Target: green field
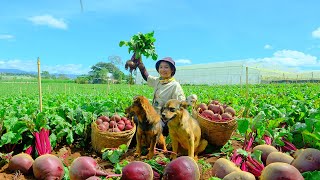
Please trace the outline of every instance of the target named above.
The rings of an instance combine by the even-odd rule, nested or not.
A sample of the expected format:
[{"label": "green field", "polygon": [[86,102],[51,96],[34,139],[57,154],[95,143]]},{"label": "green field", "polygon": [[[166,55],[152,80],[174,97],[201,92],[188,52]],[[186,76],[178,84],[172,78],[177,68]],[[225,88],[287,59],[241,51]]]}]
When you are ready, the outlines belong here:
[{"label": "green field", "polygon": [[[37,83],[14,82],[0,83],[0,153],[19,152],[23,151],[33,143],[34,139],[33,133],[45,128],[50,130],[50,140],[52,148],[63,145],[73,145],[77,147],[86,147],[90,146],[91,123],[96,120],[98,116],[105,115],[112,116],[115,112],[123,117],[125,108],[130,105],[134,96],[143,95],[152,100],[153,89],[145,85],[123,85],[58,83],[42,83],[42,112],[40,112],[39,87]],[[238,126],[237,133],[247,140],[252,137],[255,144],[263,144],[267,142],[262,138],[267,135],[272,138],[272,145],[279,147],[284,146],[284,139],[292,143],[298,148],[304,148],[311,147],[320,149],[320,84],[267,84],[263,85],[238,86],[232,85],[218,86],[202,86],[182,85],[186,95],[197,94],[199,103],[208,103],[214,99],[233,107],[236,111]],[[233,148],[221,150],[228,155],[232,154]]]}]

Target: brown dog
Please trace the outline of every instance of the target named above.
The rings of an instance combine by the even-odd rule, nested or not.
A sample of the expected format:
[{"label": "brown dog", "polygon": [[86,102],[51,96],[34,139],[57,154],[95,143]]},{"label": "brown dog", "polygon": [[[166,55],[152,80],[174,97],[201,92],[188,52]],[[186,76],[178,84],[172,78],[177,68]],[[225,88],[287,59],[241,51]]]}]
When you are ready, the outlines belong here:
[{"label": "brown dog", "polygon": [[156,111],[147,98],[143,96],[136,96],[134,99],[133,104],[126,109],[126,113],[136,115],[136,116],[138,120],[137,124],[136,139],[137,142],[135,155],[137,156],[141,156],[141,155],[142,146],[145,145],[150,148],[146,158],[151,159],[154,155],[155,147],[158,142],[160,147],[165,151],[167,150],[166,148],[165,139],[162,133],[161,117],[160,116]]},{"label": "brown dog", "polygon": [[201,129],[197,120],[192,117],[187,110],[188,103],[185,101],[180,102],[179,100],[171,99],[164,106],[161,111],[162,119],[167,122],[169,130],[169,134],[172,142],[172,149],[174,153],[170,156],[173,160],[177,157],[177,153],[181,153],[184,149],[188,151],[188,156],[193,158],[197,158],[198,153],[203,152],[208,144],[207,140],[201,138]]}]

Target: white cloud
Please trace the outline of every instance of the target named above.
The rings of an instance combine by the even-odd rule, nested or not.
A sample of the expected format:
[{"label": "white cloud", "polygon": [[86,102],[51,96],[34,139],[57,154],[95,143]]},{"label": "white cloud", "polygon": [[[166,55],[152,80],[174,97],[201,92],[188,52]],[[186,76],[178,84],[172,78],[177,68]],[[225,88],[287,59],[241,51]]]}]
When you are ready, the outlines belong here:
[{"label": "white cloud", "polygon": [[29,20],[35,24],[36,25],[46,25],[50,27],[61,29],[67,29],[68,27],[66,23],[65,23],[63,19],[57,19],[53,17],[50,15],[44,15],[40,16],[34,16],[27,19]]},{"label": "white cloud", "polygon": [[276,51],[273,55],[272,57],[261,58],[255,59],[251,59],[246,61],[248,66],[252,65],[263,68],[276,69],[288,70],[289,69],[301,70],[307,67],[314,67],[314,69],[320,68],[320,63],[318,58],[317,60],[317,57],[297,51],[291,50],[282,50],[280,51]]},{"label": "white cloud", "polygon": [[12,39],[15,37],[13,35],[7,34],[0,34],[0,39]]},{"label": "white cloud", "polygon": [[47,71],[51,74],[55,73],[60,74],[74,74],[79,75],[84,74],[88,74],[88,73],[90,70],[90,68],[84,68],[82,64],[65,64],[67,65],[62,65],[48,66],[44,65],[42,69],[45,71]]},{"label": "white cloud", "polygon": [[273,49],[273,47],[271,45],[267,44],[264,46],[264,49]]},{"label": "white cloud", "polygon": [[191,60],[185,59],[179,59],[174,61],[177,63],[184,64],[191,64]]},{"label": "white cloud", "polygon": [[316,38],[320,38],[320,26],[319,28],[313,31],[312,33],[312,37]]},{"label": "white cloud", "polygon": [[[90,67],[85,67],[84,68],[82,64],[70,64],[62,65],[60,64],[52,66],[46,65],[42,62],[41,64],[40,71],[47,71],[51,74],[57,73],[58,74],[75,74],[77,75],[86,74],[90,71]],[[4,60],[0,60],[0,69],[16,69],[28,72],[37,72],[37,61],[35,60],[29,60],[25,61],[14,59],[16,60],[10,60],[6,61]]]}]

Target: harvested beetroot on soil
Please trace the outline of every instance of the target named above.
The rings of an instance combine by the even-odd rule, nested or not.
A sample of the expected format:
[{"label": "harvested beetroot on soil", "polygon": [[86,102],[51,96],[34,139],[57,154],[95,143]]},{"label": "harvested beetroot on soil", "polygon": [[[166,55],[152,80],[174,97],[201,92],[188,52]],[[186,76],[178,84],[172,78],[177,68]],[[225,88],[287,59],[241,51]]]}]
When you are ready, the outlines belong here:
[{"label": "harvested beetroot on soil", "polygon": [[166,166],[164,170],[163,176],[163,180],[169,180],[173,179],[178,180],[187,180],[185,179],[199,180],[200,178],[200,173],[199,168],[196,161],[192,158],[188,156],[181,156],[176,159],[175,159],[168,164]]},{"label": "harvested beetroot on soil", "polygon": [[36,158],[33,164],[33,172],[36,179],[40,179],[49,180],[53,179],[58,180],[62,179],[64,175],[64,169],[62,161],[57,157],[51,154],[45,154]]},{"label": "harvested beetroot on soil", "polygon": [[122,169],[122,176],[121,180],[152,180],[153,178],[153,171],[150,165],[144,162],[140,161],[133,161],[128,164]]},{"label": "harvested beetroot on soil", "polygon": [[70,180],[83,180],[88,178],[92,176],[104,176],[108,175],[106,172],[102,171],[100,166],[97,164],[96,160],[91,157],[86,156],[82,156],[77,158],[72,162],[72,163],[69,170]]},{"label": "harvested beetroot on soil", "polygon": [[320,150],[319,150],[312,148],[307,148],[298,155],[296,159],[292,162],[292,165],[297,168],[300,172],[312,171],[316,170],[320,170]]},{"label": "harvested beetroot on soil", "polygon": [[32,172],[32,167],[34,160],[29,154],[24,153],[20,153],[20,154],[15,155],[10,159],[9,164],[9,169],[15,171],[20,170],[23,174],[27,174],[31,172]]},{"label": "harvested beetroot on soil", "polygon": [[260,175],[260,180],[284,180],[282,179],[289,180],[304,180],[304,179],[299,171],[293,166],[289,164],[281,162],[276,162],[268,165],[265,168],[262,172],[261,177]]}]

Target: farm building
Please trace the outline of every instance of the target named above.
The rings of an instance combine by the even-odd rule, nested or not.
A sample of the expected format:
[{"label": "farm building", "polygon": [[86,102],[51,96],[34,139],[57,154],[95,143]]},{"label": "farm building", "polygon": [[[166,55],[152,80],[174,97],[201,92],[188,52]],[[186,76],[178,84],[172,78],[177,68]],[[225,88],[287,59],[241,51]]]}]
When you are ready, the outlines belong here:
[{"label": "farm building", "polygon": [[[320,71],[312,71],[296,72],[290,69],[286,70],[277,70],[276,67],[270,68],[262,68],[259,63],[250,63],[250,65],[244,61],[230,61],[228,62],[220,62],[204,64],[198,64],[182,66],[176,66],[177,71],[174,78],[182,84],[191,84],[198,85],[203,84],[212,85],[235,84],[245,84],[247,80],[249,84],[257,84],[277,82],[282,83],[310,82],[320,82]],[[139,71],[136,75],[136,84],[141,84],[145,83]],[[151,75],[158,76],[157,72],[153,67],[152,69],[148,69],[148,73]]]}]

